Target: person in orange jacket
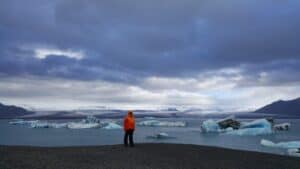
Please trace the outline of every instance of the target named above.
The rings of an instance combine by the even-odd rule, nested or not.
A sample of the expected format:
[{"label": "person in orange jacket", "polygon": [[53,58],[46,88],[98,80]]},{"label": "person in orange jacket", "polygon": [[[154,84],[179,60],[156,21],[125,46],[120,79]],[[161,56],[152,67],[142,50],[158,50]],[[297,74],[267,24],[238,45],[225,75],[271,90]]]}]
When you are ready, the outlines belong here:
[{"label": "person in orange jacket", "polygon": [[131,147],[135,146],[134,145],[133,139],[133,135],[135,128],[135,120],[133,114],[133,112],[132,111],[128,111],[128,113],[126,117],[125,115],[123,126],[125,134],[124,135],[124,146],[128,147],[128,139],[129,137],[129,142]]}]

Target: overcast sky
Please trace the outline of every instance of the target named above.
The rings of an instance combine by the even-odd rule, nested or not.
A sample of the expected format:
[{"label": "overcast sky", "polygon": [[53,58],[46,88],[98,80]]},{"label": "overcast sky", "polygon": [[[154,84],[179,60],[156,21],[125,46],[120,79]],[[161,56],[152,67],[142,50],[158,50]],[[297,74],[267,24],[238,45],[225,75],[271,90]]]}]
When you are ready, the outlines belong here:
[{"label": "overcast sky", "polygon": [[154,0],[77,0],[25,0],[1,0],[0,5],[0,102],[8,104],[24,105],[36,108],[70,109],[88,106],[107,106],[133,108],[147,107],[178,106],[206,108],[218,108],[228,110],[242,110],[253,109],[279,99],[291,99],[300,97],[300,0]]}]

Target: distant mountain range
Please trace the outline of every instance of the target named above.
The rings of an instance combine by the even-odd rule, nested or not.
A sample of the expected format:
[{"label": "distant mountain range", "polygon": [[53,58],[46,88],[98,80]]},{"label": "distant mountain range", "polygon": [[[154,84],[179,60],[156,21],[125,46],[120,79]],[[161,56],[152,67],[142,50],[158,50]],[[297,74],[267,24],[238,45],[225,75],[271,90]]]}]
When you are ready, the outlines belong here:
[{"label": "distant mountain range", "polygon": [[[23,118],[53,119],[76,118],[81,118],[93,113],[96,117],[103,118],[122,118],[127,111],[121,110],[107,110],[99,112],[95,110],[85,111],[64,111],[42,112],[37,113],[32,111],[27,110],[21,107],[15,106],[5,105],[0,103],[0,119]],[[279,100],[260,108],[253,112],[245,113],[235,113],[239,117],[259,117],[266,116],[289,117],[300,117],[300,98],[295,99],[287,101]],[[193,110],[187,111],[180,111],[176,109],[169,109],[165,110],[157,111],[135,110],[135,117],[187,117],[197,116],[215,118],[228,116],[228,114],[217,113],[201,114],[202,110],[200,109]]]},{"label": "distant mountain range", "polygon": [[297,98],[297,99],[285,101],[282,100],[276,101],[261,108],[253,112],[253,113],[262,114],[272,115],[287,116],[296,116],[300,117],[300,98]]},{"label": "distant mountain range", "polygon": [[5,105],[1,103],[0,104],[0,118],[14,118],[27,115],[34,114],[34,112],[26,110],[26,109],[19,107],[11,105]]}]

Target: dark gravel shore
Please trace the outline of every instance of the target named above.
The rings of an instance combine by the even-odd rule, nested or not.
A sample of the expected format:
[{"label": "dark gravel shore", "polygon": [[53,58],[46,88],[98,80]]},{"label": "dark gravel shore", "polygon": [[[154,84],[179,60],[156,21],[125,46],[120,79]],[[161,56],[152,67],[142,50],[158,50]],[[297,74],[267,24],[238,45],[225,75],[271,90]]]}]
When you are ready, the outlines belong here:
[{"label": "dark gravel shore", "polygon": [[283,156],[261,153],[234,150],[193,145],[167,144],[138,144],[133,148],[126,148],[120,145],[106,146],[78,147],[47,148],[41,147],[13,146],[0,146],[0,169],[136,169],[134,168],[143,169],[300,169],[300,158]]}]

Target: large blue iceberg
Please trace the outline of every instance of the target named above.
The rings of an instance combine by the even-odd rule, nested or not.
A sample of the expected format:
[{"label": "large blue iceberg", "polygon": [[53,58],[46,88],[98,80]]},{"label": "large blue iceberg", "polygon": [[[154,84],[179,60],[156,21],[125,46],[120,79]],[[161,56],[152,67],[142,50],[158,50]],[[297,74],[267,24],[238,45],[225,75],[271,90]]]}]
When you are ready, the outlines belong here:
[{"label": "large blue iceberg", "polygon": [[223,133],[233,135],[245,136],[244,135],[250,136],[263,135],[268,134],[273,134],[272,125],[268,120],[264,119],[260,119],[249,122],[242,122],[239,129],[234,130],[234,129],[230,127],[223,129],[222,129],[218,123],[220,121],[216,121],[214,120],[211,119],[204,121],[201,126],[202,131],[208,133],[212,132],[219,133]]}]

